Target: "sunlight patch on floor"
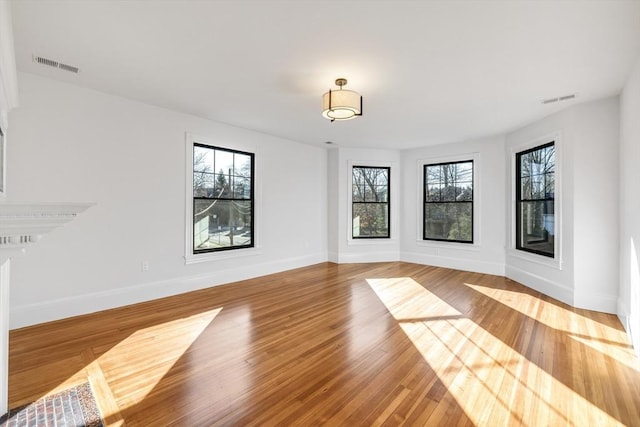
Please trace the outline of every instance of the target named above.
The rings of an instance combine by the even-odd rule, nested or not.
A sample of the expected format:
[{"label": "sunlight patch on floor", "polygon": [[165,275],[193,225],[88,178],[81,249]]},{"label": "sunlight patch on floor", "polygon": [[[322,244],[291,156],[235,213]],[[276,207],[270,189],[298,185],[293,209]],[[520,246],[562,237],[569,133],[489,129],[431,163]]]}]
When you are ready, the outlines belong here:
[{"label": "sunlight patch on floor", "polygon": [[[142,329],[136,331],[102,355],[95,361],[107,375],[109,381],[117,381],[124,386],[119,386],[117,390],[113,390],[113,394],[118,403],[121,410],[136,405],[144,399],[165,376],[176,363],[222,310],[222,307],[216,309]],[[130,364],[137,364],[142,363],[137,359],[145,359],[143,366],[147,367],[142,371],[131,372]],[[141,348],[145,348],[143,352],[135,350]]]},{"label": "sunlight patch on floor", "polygon": [[[593,322],[581,315],[548,302],[542,301],[528,294],[464,283],[470,288],[502,304],[551,328],[565,332],[573,339],[601,353],[614,358],[621,363],[636,371],[640,370],[632,348],[626,339],[625,331],[615,329],[609,326],[598,323],[597,330],[593,327]],[[616,341],[597,339],[604,334],[608,337],[615,337]],[[562,324],[559,319],[569,317],[569,321]]]},{"label": "sunlight patch on floor", "polygon": [[367,279],[368,283],[433,370],[469,418],[477,425],[569,425],[582,426],[596,419],[599,425],[617,425],[617,421],[592,403],[557,380],[551,375],[455,309],[411,278],[395,278],[391,279]]},{"label": "sunlight patch on floor", "polygon": [[[541,300],[535,296],[526,293],[488,287],[468,283],[464,283],[464,285],[512,309],[552,328],[568,332],[583,333],[587,331],[583,328],[585,321],[590,322],[593,320],[572,311],[564,308],[554,303]],[[610,336],[619,336],[624,341],[624,332],[606,325],[600,324],[604,331]],[[564,324],[560,324],[558,319],[569,316],[570,320]]]}]

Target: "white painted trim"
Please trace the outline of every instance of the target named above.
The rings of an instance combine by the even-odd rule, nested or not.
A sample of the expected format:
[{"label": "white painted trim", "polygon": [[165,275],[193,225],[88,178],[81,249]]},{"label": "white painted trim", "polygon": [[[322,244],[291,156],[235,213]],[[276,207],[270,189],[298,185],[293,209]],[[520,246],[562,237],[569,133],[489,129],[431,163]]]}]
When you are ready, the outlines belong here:
[{"label": "white painted trim", "polygon": [[401,261],[447,268],[465,271],[481,273],[501,276],[505,276],[505,267],[503,263],[491,262],[465,259],[465,258],[443,256],[411,252],[401,252],[400,257]]},{"label": "white painted trim", "polygon": [[11,2],[8,0],[0,0],[0,125],[5,131],[8,124],[8,113],[14,108],[18,106],[18,89],[17,74],[11,16]]},{"label": "white painted trim", "polygon": [[430,241],[420,240],[416,242],[416,246],[429,247],[433,248],[437,250],[441,249],[450,250],[456,250],[476,252],[480,251],[481,249],[480,245],[460,243],[458,242],[450,242]]},{"label": "white painted trim", "polygon": [[[262,204],[262,184],[259,154],[260,150],[256,144],[231,143],[227,141],[218,140],[186,132],[185,137],[185,216],[184,220],[185,230],[185,253],[184,257],[186,265],[223,260],[261,254]],[[193,215],[193,150],[194,142],[232,150],[253,153],[254,157],[254,228],[254,244],[253,248],[248,248],[198,254],[193,254],[193,223],[191,219]]]},{"label": "white painted trim", "polygon": [[259,248],[247,248],[224,251],[204,253],[190,256],[185,256],[185,264],[187,265],[203,263],[222,260],[253,256],[262,255],[263,251]]},{"label": "white painted trim", "polygon": [[631,325],[631,319],[629,314],[626,308],[627,305],[625,301],[618,297],[617,302],[617,315],[623,326],[636,353],[637,357],[640,358],[640,346],[633,345],[635,344],[636,340],[633,329]]},{"label": "white painted trim", "polygon": [[[481,222],[481,183],[479,171],[481,167],[481,153],[477,152],[471,152],[456,155],[421,158],[416,160],[416,192],[417,199],[416,208],[416,241],[419,246],[430,246],[440,248],[458,248],[465,245],[470,250],[479,249],[481,246],[482,237]],[[468,161],[473,160],[473,243],[468,244],[456,242],[450,242],[426,240],[423,239],[423,206],[424,178],[423,174],[425,165],[452,162]]]},{"label": "white painted trim", "polygon": [[574,291],[573,307],[612,314],[616,314],[617,310],[617,300],[618,296],[615,294],[610,294],[587,290],[583,290],[582,292],[578,291]]},{"label": "white painted trim", "polygon": [[374,246],[395,245],[397,246],[399,242],[398,239],[380,238],[364,238],[362,239],[351,239],[348,241],[348,245],[353,246]]},{"label": "white painted trim", "polygon": [[507,248],[507,254],[508,256],[520,259],[529,262],[548,267],[557,269],[562,270],[564,265],[556,259],[524,251],[518,250],[514,248]]},{"label": "white painted trim", "polygon": [[37,202],[2,202],[0,213],[0,263],[13,256],[23,253],[25,249],[36,243],[46,234],[68,223],[94,204],[90,203],[59,203]]},{"label": "white painted trim", "polygon": [[0,121],[0,200],[6,199],[7,193],[7,140],[7,135],[6,128]]},{"label": "white painted trim", "polygon": [[[562,212],[563,198],[562,194],[563,182],[563,138],[562,131],[558,130],[549,134],[544,135],[510,148],[509,159],[509,176],[510,200],[508,222],[508,231],[509,245],[507,251],[508,255],[556,269],[562,270],[563,266],[563,252],[562,240],[563,236],[562,219],[563,217]],[[554,212],[555,216],[554,221],[555,234],[554,247],[554,258],[552,258],[516,249],[516,235],[515,231],[516,221],[516,168],[515,161],[517,153],[554,141],[555,155],[555,181]]]},{"label": "white painted trim", "polygon": [[11,307],[11,328],[13,329],[65,318],[128,305],[234,282],[310,265],[328,261],[325,253],[318,253],[317,254],[247,265],[188,277],[179,277],[126,287],[117,288],[107,291],[63,298],[37,303]]},{"label": "white painted trim", "polygon": [[528,287],[567,304],[573,307],[573,289],[567,287],[555,282],[549,280],[540,276],[513,266],[507,265],[505,269],[505,276]]},{"label": "white painted trim", "polygon": [[[399,188],[396,182],[396,178],[397,174],[395,162],[379,161],[365,161],[347,160],[347,178],[346,182],[347,186],[347,219],[348,227],[346,227],[347,239],[347,245],[373,245],[398,244],[398,240],[397,236],[399,231],[397,218],[399,211],[396,206],[400,199],[398,194]],[[367,167],[389,167],[389,184],[388,188],[389,194],[389,215],[390,219],[389,228],[389,238],[376,238],[354,239],[352,236],[353,223],[352,222],[353,191],[352,187],[353,183],[353,172],[352,170],[354,166]]]},{"label": "white painted trim", "polygon": [[79,214],[93,205],[89,203],[44,203],[2,202],[2,208],[0,212],[0,416],[7,411],[8,395],[8,332],[12,321],[9,317],[11,309],[9,297],[10,281],[10,258],[24,253],[26,248],[38,242],[42,236],[70,222]]},{"label": "white painted trim", "polygon": [[338,257],[338,263],[361,263],[384,262],[388,262],[399,261],[400,259],[399,253],[396,251],[381,251],[377,252],[353,253],[340,253]]},{"label": "white painted trim", "polygon": [[8,412],[8,363],[9,353],[8,349],[9,339],[9,330],[10,326],[9,319],[10,304],[9,306],[10,276],[10,258],[0,264],[0,416]]}]

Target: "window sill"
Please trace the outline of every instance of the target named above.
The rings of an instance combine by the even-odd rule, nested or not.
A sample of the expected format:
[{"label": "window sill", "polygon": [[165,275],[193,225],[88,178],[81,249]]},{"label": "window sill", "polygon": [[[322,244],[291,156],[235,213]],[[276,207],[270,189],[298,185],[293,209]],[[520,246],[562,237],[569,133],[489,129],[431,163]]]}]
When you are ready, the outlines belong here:
[{"label": "window sill", "polygon": [[480,251],[481,247],[479,244],[475,243],[468,244],[456,242],[427,241],[421,239],[416,240],[418,246],[427,247],[431,247],[441,249],[466,250],[464,251]]},{"label": "window sill", "polygon": [[360,245],[397,245],[398,243],[397,239],[383,238],[368,238],[358,239],[348,238],[347,243],[349,245],[357,246]]},{"label": "window sill", "polygon": [[541,265],[559,270],[563,270],[563,263],[561,260],[531,253],[511,248],[508,252],[509,256],[523,260]]},{"label": "window sill", "polygon": [[186,265],[203,263],[217,261],[259,255],[263,252],[258,248],[254,247],[254,248],[239,249],[205,253],[199,254],[192,254],[184,256]]}]

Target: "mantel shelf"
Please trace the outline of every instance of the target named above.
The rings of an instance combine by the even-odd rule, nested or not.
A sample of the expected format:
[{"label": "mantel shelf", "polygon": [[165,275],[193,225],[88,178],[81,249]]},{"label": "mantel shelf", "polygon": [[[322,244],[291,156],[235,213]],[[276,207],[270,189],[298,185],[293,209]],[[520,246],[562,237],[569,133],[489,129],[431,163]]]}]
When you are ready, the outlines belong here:
[{"label": "mantel shelf", "polygon": [[22,253],[28,246],[37,242],[46,234],[64,225],[72,220],[79,214],[94,204],[90,203],[54,203],[32,202],[0,202],[0,263],[12,256]]}]

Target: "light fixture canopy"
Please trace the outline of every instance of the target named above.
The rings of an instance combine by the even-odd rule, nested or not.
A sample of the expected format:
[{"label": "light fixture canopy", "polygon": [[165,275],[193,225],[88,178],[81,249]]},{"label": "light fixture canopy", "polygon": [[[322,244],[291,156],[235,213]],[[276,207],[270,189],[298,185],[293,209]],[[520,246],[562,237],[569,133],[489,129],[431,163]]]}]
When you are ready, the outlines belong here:
[{"label": "light fixture canopy", "polygon": [[340,88],[337,90],[330,90],[322,95],[322,105],[323,103],[322,115],[332,122],[336,120],[349,120],[362,115],[362,97],[358,92],[342,89],[347,83],[346,78],[337,78],[335,84]]}]

